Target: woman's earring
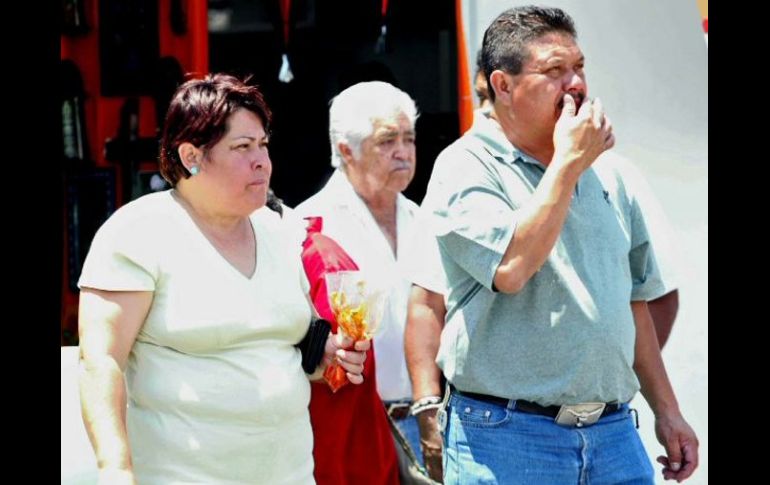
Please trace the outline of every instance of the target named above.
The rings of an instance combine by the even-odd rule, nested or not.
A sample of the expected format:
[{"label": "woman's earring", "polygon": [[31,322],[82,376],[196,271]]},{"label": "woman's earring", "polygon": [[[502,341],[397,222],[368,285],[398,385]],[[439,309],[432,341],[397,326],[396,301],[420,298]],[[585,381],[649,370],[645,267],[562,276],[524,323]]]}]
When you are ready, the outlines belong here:
[{"label": "woman's earring", "polygon": [[193,165],[190,169],[189,171],[191,176],[194,176],[198,174],[200,170],[198,166],[197,165]]}]

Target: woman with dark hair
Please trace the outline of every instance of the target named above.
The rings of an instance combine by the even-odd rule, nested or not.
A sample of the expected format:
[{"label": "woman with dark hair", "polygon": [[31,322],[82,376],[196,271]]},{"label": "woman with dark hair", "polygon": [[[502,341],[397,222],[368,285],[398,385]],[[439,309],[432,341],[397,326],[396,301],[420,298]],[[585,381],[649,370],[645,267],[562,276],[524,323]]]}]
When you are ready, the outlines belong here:
[{"label": "woman with dark hair", "polygon": [[303,372],[300,353],[295,346],[308,331],[311,315],[307,283],[287,223],[254,214],[266,202],[272,167],[267,148],[271,113],[258,89],[230,76],[218,74],[186,82],[175,92],[166,117],[160,156],[161,172],[174,188],[167,191],[149,194],[124,206],[105,222],[94,238],[80,278],[80,320],[81,398],[84,421],[96,454],[100,483],[313,483],[312,434],[308,412],[309,378],[320,378],[323,368],[334,358],[341,362],[351,383],[360,383],[368,342],[357,343],[354,350],[342,350],[352,342],[331,335],[326,341],[323,361],[311,377]]}]

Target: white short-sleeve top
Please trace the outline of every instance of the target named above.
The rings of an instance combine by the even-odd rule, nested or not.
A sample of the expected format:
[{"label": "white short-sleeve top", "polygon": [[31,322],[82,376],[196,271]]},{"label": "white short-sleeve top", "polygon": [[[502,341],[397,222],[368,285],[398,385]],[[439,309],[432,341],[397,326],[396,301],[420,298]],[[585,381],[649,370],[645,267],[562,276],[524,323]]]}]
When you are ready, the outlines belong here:
[{"label": "white short-sleeve top", "polygon": [[82,270],[79,286],[108,290],[152,290],[154,300],[129,356],[126,377],[129,398],[127,419],[130,447],[136,476],[140,484],[169,483],[313,483],[312,435],[308,413],[309,383],[300,365],[301,356],[294,346],[306,333],[311,315],[301,263],[286,226],[278,217],[265,217],[258,211],[250,218],[257,241],[257,265],[253,276],[246,277],[227,262],[210,243],[169,191],[144,196],[118,210],[97,232]]}]

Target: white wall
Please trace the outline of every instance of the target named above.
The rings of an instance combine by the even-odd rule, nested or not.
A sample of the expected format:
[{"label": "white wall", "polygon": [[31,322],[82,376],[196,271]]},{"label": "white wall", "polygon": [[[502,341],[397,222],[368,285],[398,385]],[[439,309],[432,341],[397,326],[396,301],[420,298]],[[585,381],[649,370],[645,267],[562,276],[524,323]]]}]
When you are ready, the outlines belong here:
[{"label": "white wall", "polygon": [[[704,484],[708,482],[708,119],[708,53],[702,30],[701,17],[695,0],[646,1],[636,0],[548,0],[542,4],[562,8],[574,18],[578,32],[578,40],[585,57],[590,97],[600,97],[613,124],[617,142],[615,151],[633,161],[652,187],[672,228],[673,264],[680,280],[680,312],[663,357],[684,414],[700,438],[701,466],[687,483]],[[486,27],[504,9],[533,2],[466,0],[463,4],[464,30],[468,39],[469,64],[475,69],[475,56],[480,47]],[[640,412],[640,433],[653,459],[663,451],[654,436],[652,414],[643,399],[639,397],[633,402]],[[657,483],[664,483],[659,473]]]}]

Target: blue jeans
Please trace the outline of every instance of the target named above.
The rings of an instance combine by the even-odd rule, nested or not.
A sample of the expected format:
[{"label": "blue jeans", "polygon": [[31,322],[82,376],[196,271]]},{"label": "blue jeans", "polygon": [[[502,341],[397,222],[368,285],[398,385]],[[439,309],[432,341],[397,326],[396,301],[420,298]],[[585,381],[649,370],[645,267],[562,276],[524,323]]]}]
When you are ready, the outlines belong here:
[{"label": "blue jeans", "polygon": [[653,485],[654,470],[642,444],[627,405],[616,412],[599,419],[595,424],[581,428],[560,426],[551,417],[524,413],[515,409],[515,401],[509,401],[507,406],[490,403],[452,393],[447,408],[447,424],[444,433],[445,452],[443,456],[444,484],[511,484],[602,485],[606,484]]},{"label": "blue jeans", "polygon": [[405,437],[416,456],[421,466],[424,467],[424,461],[420,445],[420,434],[417,419],[415,416],[410,415],[405,418],[394,421],[399,429]]}]

